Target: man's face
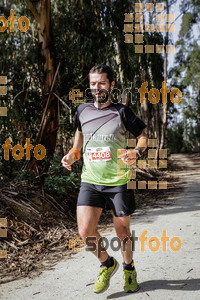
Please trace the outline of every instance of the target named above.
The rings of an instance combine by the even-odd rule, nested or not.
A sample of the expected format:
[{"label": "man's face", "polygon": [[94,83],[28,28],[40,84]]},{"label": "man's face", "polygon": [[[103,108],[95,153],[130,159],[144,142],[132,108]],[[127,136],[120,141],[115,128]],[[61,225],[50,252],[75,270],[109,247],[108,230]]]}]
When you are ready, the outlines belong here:
[{"label": "man's face", "polygon": [[90,87],[92,95],[95,100],[96,101],[100,103],[104,103],[108,101],[110,97],[110,92],[114,87],[114,81],[110,84],[109,80],[106,73],[100,73],[102,74],[96,73],[90,73],[89,78],[90,76]]}]

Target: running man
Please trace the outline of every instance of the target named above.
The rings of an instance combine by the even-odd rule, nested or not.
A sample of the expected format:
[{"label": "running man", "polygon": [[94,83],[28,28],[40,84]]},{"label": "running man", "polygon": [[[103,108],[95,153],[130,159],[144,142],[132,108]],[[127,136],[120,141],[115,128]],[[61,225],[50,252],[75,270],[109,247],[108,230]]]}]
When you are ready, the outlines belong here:
[{"label": "running man", "polygon": [[[77,221],[79,234],[88,247],[88,237],[96,237],[96,244],[101,237],[97,229],[99,219],[106,202],[107,202],[112,211],[114,224],[117,236],[121,241],[122,254],[123,258],[124,280],[124,292],[134,292],[138,290],[139,286],[136,279],[137,275],[134,265],[132,246],[133,240],[130,230],[130,215],[135,211],[135,203],[133,190],[127,188],[128,177],[126,172],[126,177],[117,175],[117,162],[120,158],[126,166],[130,167],[136,160],[145,151],[147,143],[147,136],[143,131],[146,126],[129,108],[119,103],[113,103],[111,99],[111,91],[114,87],[115,83],[112,70],[108,65],[97,65],[92,68],[89,73],[90,87],[94,99],[94,103],[86,103],[79,106],[75,116],[75,122],[76,132],[73,147],[68,154],[63,157],[62,162],[63,167],[72,170],[71,165],[81,157],[80,151],[83,147],[83,165],[81,179],[81,185],[77,203]],[[94,287],[94,293],[103,293],[109,286],[110,277],[117,271],[119,264],[114,257],[109,256],[107,251],[101,251],[99,256],[96,248],[93,252],[99,260],[101,264],[100,272]],[[131,132],[138,139],[137,144],[135,149],[123,150],[127,147],[126,131]]]}]

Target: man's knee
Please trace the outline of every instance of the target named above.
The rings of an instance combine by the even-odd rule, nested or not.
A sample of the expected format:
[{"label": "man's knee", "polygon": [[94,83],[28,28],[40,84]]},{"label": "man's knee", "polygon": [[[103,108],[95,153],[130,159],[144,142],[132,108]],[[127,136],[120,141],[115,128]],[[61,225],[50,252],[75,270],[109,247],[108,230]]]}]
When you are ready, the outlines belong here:
[{"label": "man's knee", "polygon": [[128,226],[124,226],[120,224],[121,225],[117,225],[116,223],[115,227],[116,233],[119,239],[122,240],[126,237],[131,235],[130,230]]},{"label": "man's knee", "polygon": [[80,236],[81,236],[81,238],[85,241],[87,237],[94,236],[94,234],[96,230],[96,227],[95,229],[88,227],[80,227],[78,231]]}]

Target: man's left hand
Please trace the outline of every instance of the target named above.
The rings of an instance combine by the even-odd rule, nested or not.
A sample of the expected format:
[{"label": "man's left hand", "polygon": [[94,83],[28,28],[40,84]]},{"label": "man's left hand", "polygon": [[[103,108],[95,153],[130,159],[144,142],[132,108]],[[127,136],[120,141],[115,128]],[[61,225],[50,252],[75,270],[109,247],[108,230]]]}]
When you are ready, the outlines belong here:
[{"label": "man's left hand", "polygon": [[[120,154],[117,158],[121,158],[123,162],[129,166],[133,164],[138,158],[139,156],[136,150],[132,149],[118,149],[118,154]],[[119,153],[123,153],[121,154]]]}]

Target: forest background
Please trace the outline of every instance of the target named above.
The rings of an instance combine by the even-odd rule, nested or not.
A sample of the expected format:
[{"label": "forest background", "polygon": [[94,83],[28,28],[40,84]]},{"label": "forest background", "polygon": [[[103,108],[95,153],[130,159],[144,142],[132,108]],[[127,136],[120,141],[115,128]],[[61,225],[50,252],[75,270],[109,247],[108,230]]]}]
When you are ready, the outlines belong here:
[{"label": "forest background", "polygon": [[[58,0],[54,1],[46,0],[30,0],[18,1],[0,0],[0,15],[8,19],[12,8],[16,17],[26,16],[30,22],[29,29],[25,32],[20,31],[15,21],[14,32],[10,32],[9,24],[5,32],[0,32],[0,76],[7,76],[7,95],[0,97],[0,107],[7,107],[7,117],[0,116],[0,179],[1,197],[0,208],[5,212],[1,215],[7,217],[7,212],[15,212],[16,217],[25,218],[26,222],[32,222],[49,214],[49,208],[43,201],[62,214],[70,213],[71,209],[74,215],[77,195],[80,184],[80,178],[82,159],[74,165],[71,173],[62,167],[61,160],[72,146],[72,138],[74,134],[73,119],[78,105],[69,100],[69,94],[72,89],[79,89],[83,93],[89,87],[88,74],[91,67],[100,63],[109,64],[114,70],[116,78],[116,88],[122,91],[127,88],[132,90],[134,98],[131,104],[129,93],[122,99],[147,125],[147,132],[150,139],[157,139],[157,149],[168,149],[168,153],[184,153],[199,152],[200,142],[200,33],[199,28],[200,4],[198,0],[186,0],[178,2],[174,0],[152,1],[150,3],[164,3],[164,14],[173,13],[173,5],[179,5],[180,15],[176,18],[182,18],[175,54],[161,53],[135,53],[134,43],[125,43],[124,23],[125,13],[134,13],[135,3],[141,2],[144,6],[147,1],[99,0]],[[178,88],[182,93],[182,100],[177,104],[172,103],[168,97],[166,106],[161,100],[156,104],[148,102],[147,93],[145,103],[140,104],[140,95],[137,91],[146,80],[148,84],[148,91],[152,88],[161,89],[163,80],[169,89]],[[32,153],[30,160],[26,160],[26,156],[19,160],[14,159],[10,153],[9,160],[5,160],[2,146],[8,138],[12,138],[12,147],[18,144],[24,147],[27,137],[33,146],[40,144],[46,148],[45,159],[37,160]],[[167,45],[173,44],[173,33],[151,32],[144,32],[144,45],[164,45],[165,50]],[[155,11],[150,13],[144,13],[144,24],[150,23],[156,25]],[[168,60],[174,55],[173,66],[168,69]]]},{"label": "forest background", "polygon": [[[20,160],[16,160],[10,155],[9,161],[3,160],[3,152],[1,146],[1,159],[0,164],[1,180],[23,179],[31,176],[30,170],[34,171],[35,176],[43,181],[48,188],[57,190],[60,194],[69,185],[77,184],[76,180],[79,176],[62,169],[60,161],[72,145],[72,136],[74,135],[73,118],[78,105],[69,100],[69,93],[73,88],[80,89],[83,93],[89,87],[88,78],[88,72],[93,65],[100,63],[106,63],[113,67],[116,75],[116,87],[122,91],[127,88],[132,90],[134,101],[130,102],[130,95],[123,99],[146,124],[149,138],[157,138],[157,148],[167,148],[169,153],[199,151],[200,127],[200,60],[199,35],[194,32],[193,25],[198,24],[200,6],[197,1],[182,2],[180,8],[182,23],[178,41],[176,45],[176,54],[142,53],[134,53],[134,44],[125,43],[124,24],[124,13],[134,13],[134,5],[136,1],[46,1],[2,1],[0,8],[0,15],[8,18],[12,8],[18,19],[22,16],[26,16],[30,21],[29,29],[24,33],[19,30],[16,21],[14,32],[10,32],[9,28],[0,34],[1,46],[0,67],[1,75],[7,76],[8,80],[7,84],[8,92],[6,96],[1,96],[1,105],[8,108],[7,117],[0,117],[0,142],[2,146],[7,138],[12,138],[12,147],[17,144],[24,146],[28,137],[34,146],[41,144],[45,147],[47,152],[45,158],[39,162],[32,156],[29,163],[25,157]],[[146,100],[144,104],[140,104],[140,95],[137,91],[146,80],[148,84],[148,89],[154,88],[161,89],[163,80],[167,83],[168,89],[179,88],[182,93],[182,98],[178,105],[171,103],[168,96],[167,105],[163,104],[161,100],[156,104],[149,103],[146,93]],[[173,44],[173,33],[144,32],[144,44],[164,45]],[[155,11],[144,15],[144,24],[156,24]],[[165,14],[170,12],[176,1],[165,1]],[[169,70],[167,66],[170,55],[175,55],[175,65]]]}]

